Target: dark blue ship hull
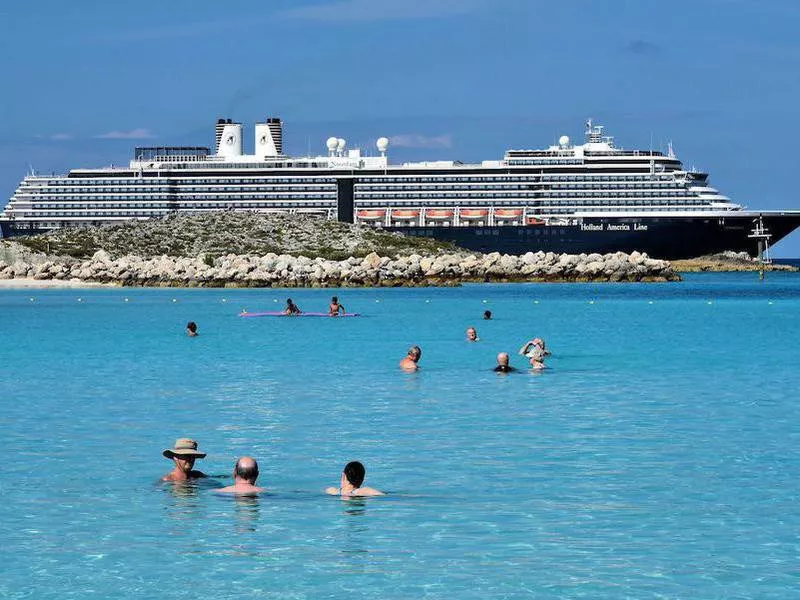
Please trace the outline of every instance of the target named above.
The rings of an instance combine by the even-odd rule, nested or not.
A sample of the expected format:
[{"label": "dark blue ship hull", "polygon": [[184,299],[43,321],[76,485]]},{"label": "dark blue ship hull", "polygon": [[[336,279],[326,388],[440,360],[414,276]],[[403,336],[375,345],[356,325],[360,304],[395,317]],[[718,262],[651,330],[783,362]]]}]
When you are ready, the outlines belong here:
[{"label": "dark blue ship hull", "polygon": [[[691,258],[730,250],[757,255],[759,248],[757,240],[749,237],[755,225],[753,212],[741,216],[709,217],[665,217],[599,218],[583,219],[580,225],[557,225],[437,227],[391,227],[386,229],[411,235],[431,237],[452,242],[460,246],[474,251],[519,254],[538,251],[562,253],[574,253],[644,252],[653,257],[667,259]],[[770,234],[769,245],[773,245],[800,226],[800,212],[762,213],[763,224]]]}]

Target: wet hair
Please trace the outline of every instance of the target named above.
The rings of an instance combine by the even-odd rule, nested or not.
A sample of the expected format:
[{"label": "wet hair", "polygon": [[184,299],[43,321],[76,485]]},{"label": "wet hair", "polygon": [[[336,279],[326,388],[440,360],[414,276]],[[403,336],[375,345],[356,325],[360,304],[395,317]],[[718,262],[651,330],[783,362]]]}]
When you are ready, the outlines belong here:
[{"label": "wet hair", "polygon": [[409,349],[408,354],[410,356],[415,355],[418,361],[420,357],[421,359],[422,352],[420,347],[415,345]]},{"label": "wet hair", "polygon": [[337,296],[333,296],[332,299],[332,303],[338,304],[338,298]]},{"label": "wet hair", "polygon": [[363,482],[365,477],[365,467],[360,461],[352,461],[347,464],[344,469],[344,474],[349,483],[357,488],[359,488]]},{"label": "wet hair", "polygon": [[287,298],[287,299],[286,303],[290,305],[294,303],[293,302],[291,298]]},{"label": "wet hair", "polygon": [[491,319],[492,315],[492,314],[490,310],[485,310],[483,316],[485,320],[487,320]]},{"label": "wet hair", "polygon": [[235,469],[236,476],[249,482],[254,483],[258,477],[259,471],[257,463],[253,459],[252,464],[248,461],[243,467],[240,461],[237,461]]},{"label": "wet hair", "polygon": [[188,321],[186,328],[193,333],[197,331],[197,326],[195,322],[191,321],[189,323]]}]

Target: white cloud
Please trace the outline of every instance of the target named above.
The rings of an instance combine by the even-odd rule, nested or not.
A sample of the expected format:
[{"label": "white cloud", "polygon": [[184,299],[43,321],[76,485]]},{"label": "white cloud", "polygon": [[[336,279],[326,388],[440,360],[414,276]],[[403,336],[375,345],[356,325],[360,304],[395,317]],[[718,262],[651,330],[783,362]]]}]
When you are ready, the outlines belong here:
[{"label": "white cloud", "polygon": [[337,0],[324,4],[316,4],[292,8],[281,12],[279,16],[286,18],[331,21],[369,21],[430,18],[443,17],[474,12],[487,4],[487,0]]},{"label": "white cloud", "polygon": [[148,128],[137,128],[129,131],[118,131],[116,130],[95,136],[96,138],[103,139],[129,139],[133,140],[138,139],[151,139],[156,137]]},{"label": "white cloud", "polygon": [[398,134],[390,137],[390,143],[395,146],[399,147],[414,148],[452,148],[453,145],[452,134],[444,134],[437,136],[427,136],[419,134]]}]

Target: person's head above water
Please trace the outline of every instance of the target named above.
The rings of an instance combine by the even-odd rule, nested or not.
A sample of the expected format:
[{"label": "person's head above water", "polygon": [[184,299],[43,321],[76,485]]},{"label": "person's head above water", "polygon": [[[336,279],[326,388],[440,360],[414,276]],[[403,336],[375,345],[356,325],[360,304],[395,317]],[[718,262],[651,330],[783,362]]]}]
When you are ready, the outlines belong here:
[{"label": "person's head above water", "polygon": [[291,306],[292,305],[294,304],[291,298],[287,298],[286,303]]},{"label": "person's head above water", "polygon": [[508,366],[509,364],[509,354],[505,352],[500,352],[497,356],[497,361],[498,365],[503,366]]},{"label": "person's head above water", "polygon": [[331,303],[334,304],[338,304],[338,298],[337,296],[333,296],[331,300]]},{"label": "person's head above water", "polygon": [[193,478],[206,476],[201,472],[193,470],[195,460],[205,458],[206,454],[197,450],[198,446],[197,441],[187,438],[179,438],[175,443],[174,447],[170,449],[166,449],[161,453],[164,457],[173,461],[174,465],[173,470],[161,479],[165,481],[182,481]]},{"label": "person's head above water", "polygon": [[422,353],[421,348],[416,345],[409,348],[407,356],[415,363],[419,361],[421,357]]},{"label": "person's head above water", "polygon": [[483,316],[484,320],[489,320],[492,318],[492,314],[490,310],[485,310]]},{"label": "person's head above water", "polygon": [[350,461],[345,467],[343,471],[344,478],[355,488],[361,487],[365,478],[365,473],[366,473],[364,465],[358,461]]},{"label": "person's head above water", "polygon": [[477,332],[475,328],[473,327],[469,327],[466,331],[467,340],[472,341],[477,341]]},{"label": "person's head above water", "polygon": [[197,335],[197,326],[195,322],[191,321],[189,322],[188,322],[186,327],[188,335],[193,336]]},{"label": "person's head above water", "polygon": [[243,456],[237,460],[234,472],[234,479],[242,481],[254,485],[259,475],[259,470],[257,462],[254,458],[247,456]]}]

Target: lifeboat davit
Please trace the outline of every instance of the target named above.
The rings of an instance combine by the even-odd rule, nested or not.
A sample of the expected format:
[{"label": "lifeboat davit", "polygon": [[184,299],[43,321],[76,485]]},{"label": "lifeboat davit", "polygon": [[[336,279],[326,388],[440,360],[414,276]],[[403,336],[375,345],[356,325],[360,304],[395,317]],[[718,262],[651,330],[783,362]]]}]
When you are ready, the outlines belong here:
[{"label": "lifeboat davit", "polygon": [[431,220],[452,220],[454,215],[454,210],[450,209],[427,209],[425,213],[426,219]]},{"label": "lifeboat davit", "polygon": [[418,219],[420,214],[420,210],[392,210],[391,215],[392,219],[395,220],[410,221]]},{"label": "lifeboat davit", "polygon": [[488,209],[461,209],[459,215],[461,220],[470,221],[474,221],[487,220],[489,212]]},{"label": "lifeboat davit", "polygon": [[523,209],[495,209],[494,215],[496,219],[519,219],[523,213]]},{"label": "lifeboat davit", "polygon": [[361,220],[372,221],[383,220],[386,212],[385,209],[364,209],[357,211],[357,218]]}]

